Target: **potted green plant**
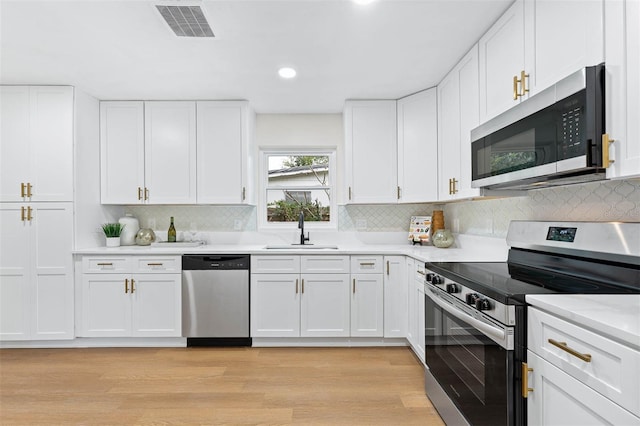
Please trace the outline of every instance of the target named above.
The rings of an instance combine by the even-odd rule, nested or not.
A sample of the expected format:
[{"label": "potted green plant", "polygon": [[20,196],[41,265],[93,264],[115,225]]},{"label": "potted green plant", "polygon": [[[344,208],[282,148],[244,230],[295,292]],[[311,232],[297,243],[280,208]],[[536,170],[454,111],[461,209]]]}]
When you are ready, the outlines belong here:
[{"label": "potted green plant", "polygon": [[106,223],[102,225],[102,229],[105,235],[106,239],[106,247],[116,247],[120,246],[120,236],[125,226],[119,223]]}]

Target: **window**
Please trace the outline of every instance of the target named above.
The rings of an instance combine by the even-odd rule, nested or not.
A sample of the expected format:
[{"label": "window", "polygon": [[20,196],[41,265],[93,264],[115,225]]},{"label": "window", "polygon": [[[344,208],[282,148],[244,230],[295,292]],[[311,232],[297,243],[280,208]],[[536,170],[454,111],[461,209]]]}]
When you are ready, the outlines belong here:
[{"label": "window", "polygon": [[264,227],[290,227],[297,226],[300,212],[304,214],[305,223],[314,227],[335,227],[335,219],[333,215],[335,208],[333,185],[335,173],[335,151],[263,151],[262,156],[262,176],[263,188],[261,200],[260,224]]}]

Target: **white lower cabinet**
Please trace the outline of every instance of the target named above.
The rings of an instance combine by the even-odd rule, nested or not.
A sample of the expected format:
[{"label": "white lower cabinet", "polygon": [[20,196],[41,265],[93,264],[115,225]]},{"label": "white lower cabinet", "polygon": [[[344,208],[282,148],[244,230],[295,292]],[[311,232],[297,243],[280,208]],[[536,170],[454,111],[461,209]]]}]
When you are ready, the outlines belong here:
[{"label": "white lower cabinet", "polygon": [[408,313],[407,314],[408,300],[408,294],[406,266],[407,262],[404,256],[384,256],[385,271],[383,277],[384,295],[384,337],[393,338],[402,338],[407,337]]},{"label": "white lower cabinet", "polygon": [[528,312],[527,363],[523,365],[523,372],[526,376],[528,423],[532,425],[594,425],[598,424],[629,425],[640,425],[640,405],[637,382],[640,366],[640,351],[561,318],[530,306]]},{"label": "white lower cabinet", "polygon": [[74,339],[74,289],[72,267],[73,213],[71,203],[2,203],[0,207],[0,222],[2,226],[2,237],[0,243],[0,340],[6,341],[21,340],[45,340]]},{"label": "white lower cabinet", "polygon": [[[115,258],[105,257],[97,258],[83,257],[82,300],[82,327],[81,336],[87,337],[181,337],[181,273],[175,271],[174,266],[178,257],[173,256],[152,258],[145,258],[145,263],[152,265],[143,269],[136,255]],[[170,265],[166,273],[164,267],[165,263]],[[102,268],[98,272],[94,268]]]},{"label": "white lower cabinet", "polygon": [[408,315],[409,323],[407,337],[411,347],[420,360],[425,364],[425,304],[424,281],[425,272],[423,263],[417,261],[407,261],[409,279],[408,280],[409,289],[408,302]]},{"label": "white lower cabinet", "polygon": [[350,312],[349,285],[349,256],[328,256],[269,255],[265,256],[252,256],[251,293],[251,337],[349,337]]},{"label": "white lower cabinet", "polygon": [[384,333],[383,325],[384,313],[384,297],[383,278],[381,274],[354,274],[350,276],[352,281],[351,300],[351,336],[358,337],[382,337]]}]

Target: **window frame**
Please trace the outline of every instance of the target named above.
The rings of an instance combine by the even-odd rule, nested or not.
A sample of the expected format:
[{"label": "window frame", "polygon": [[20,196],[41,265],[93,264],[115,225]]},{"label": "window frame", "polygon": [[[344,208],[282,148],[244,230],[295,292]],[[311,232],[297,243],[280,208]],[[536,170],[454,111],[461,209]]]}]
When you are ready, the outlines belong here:
[{"label": "window frame", "polygon": [[330,195],[331,193],[329,206],[330,216],[330,221],[313,221],[305,222],[305,229],[318,229],[333,230],[337,229],[336,172],[336,148],[302,148],[298,147],[292,148],[272,148],[260,149],[259,186],[258,209],[258,228],[262,230],[293,229],[297,229],[298,225],[297,222],[269,222],[267,219],[267,191],[277,189],[298,191],[309,190],[316,190],[320,188],[316,187],[302,186],[269,186],[268,181],[268,156],[325,156],[329,158],[328,173],[328,181],[324,188],[328,188]]}]

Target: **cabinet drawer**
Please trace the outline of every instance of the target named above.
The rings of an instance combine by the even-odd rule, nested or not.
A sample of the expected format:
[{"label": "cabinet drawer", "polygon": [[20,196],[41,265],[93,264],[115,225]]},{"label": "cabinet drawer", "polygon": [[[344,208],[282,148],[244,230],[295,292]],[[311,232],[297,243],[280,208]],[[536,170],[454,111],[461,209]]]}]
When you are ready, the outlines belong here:
[{"label": "cabinet drawer", "polygon": [[[637,378],[640,373],[640,352],[617,342],[560,318],[531,307],[528,310],[528,349],[586,385],[640,417],[640,401],[638,397]],[[589,361],[579,358],[579,354],[591,356]],[[552,341],[558,343],[566,349],[554,345]],[[569,353],[568,349],[576,351],[576,355]]]},{"label": "cabinet drawer", "polygon": [[301,273],[349,273],[350,269],[350,257],[345,255],[343,256],[336,256],[319,255],[315,256],[301,256]]},{"label": "cabinet drawer", "polygon": [[260,255],[251,257],[251,273],[300,273],[300,256],[296,255]]},{"label": "cabinet drawer", "polygon": [[130,272],[131,266],[131,258],[127,256],[115,256],[89,257],[85,256],[82,260],[83,268],[83,273],[117,273]]},{"label": "cabinet drawer", "polygon": [[377,255],[375,256],[351,256],[351,273],[383,273],[383,255]]},{"label": "cabinet drawer", "polygon": [[133,258],[133,273],[160,273],[164,272],[171,273],[177,273],[181,272],[181,256],[137,256]]}]

